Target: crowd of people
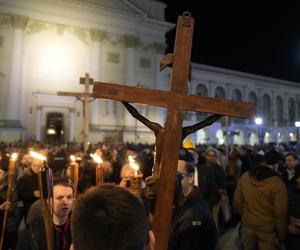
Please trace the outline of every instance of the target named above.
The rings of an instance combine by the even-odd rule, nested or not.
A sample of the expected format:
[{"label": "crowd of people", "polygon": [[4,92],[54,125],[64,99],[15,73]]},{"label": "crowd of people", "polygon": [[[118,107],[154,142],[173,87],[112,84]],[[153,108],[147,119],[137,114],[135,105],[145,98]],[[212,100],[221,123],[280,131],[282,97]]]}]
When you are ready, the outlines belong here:
[{"label": "crowd of people", "polygon": [[[151,178],[155,155],[155,147],[151,145],[112,143],[90,144],[88,152],[84,155],[82,145],[74,143],[59,145],[47,145],[34,141],[29,142],[0,143],[0,217],[4,239],[2,249],[47,249],[47,234],[51,236],[52,247],[56,250],[88,250],[105,249],[132,250],[155,249],[155,234],[152,230],[155,204],[157,179]],[[289,250],[300,250],[300,165],[298,159],[300,154],[296,146],[269,144],[264,146],[234,145],[229,148],[217,145],[195,145],[191,140],[186,139],[179,150],[172,219],[168,250],[220,249],[219,238],[222,232],[222,227],[239,227],[239,248],[247,250],[273,250],[283,248]],[[44,163],[53,171],[53,198],[51,219],[53,226],[50,234],[46,231],[40,183],[38,174]],[[130,181],[136,170],[130,163],[129,156],[134,159],[142,175],[141,193],[131,192]],[[105,183],[97,187],[96,178],[96,163],[90,155],[95,153],[103,159],[103,173],[105,177]],[[10,158],[13,153],[18,154],[14,184],[8,199]],[[71,176],[70,155],[74,155],[79,166],[78,183],[75,191]],[[47,159],[46,163],[29,155],[30,151],[38,152]]]}]

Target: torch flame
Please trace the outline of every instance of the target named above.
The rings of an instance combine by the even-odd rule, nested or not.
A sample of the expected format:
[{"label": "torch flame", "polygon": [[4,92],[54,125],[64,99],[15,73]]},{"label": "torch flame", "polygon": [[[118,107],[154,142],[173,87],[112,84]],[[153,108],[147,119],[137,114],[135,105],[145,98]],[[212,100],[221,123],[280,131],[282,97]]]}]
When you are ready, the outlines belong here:
[{"label": "torch flame", "polygon": [[90,155],[97,164],[99,164],[103,163],[103,160],[100,158],[102,157],[100,157],[96,154],[90,154]]},{"label": "torch flame", "polygon": [[76,159],[74,155],[70,155],[70,159],[73,163],[74,161],[75,163]]},{"label": "torch flame", "polygon": [[134,156],[129,155],[128,158],[129,163],[132,168],[137,172],[139,169],[139,165],[136,163],[134,158],[132,157]]},{"label": "torch flame", "polygon": [[35,158],[42,161],[46,160],[46,157],[33,151],[30,151],[29,153],[31,157]]},{"label": "torch flame", "polygon": [[16,160],[18,156],[18,154],[17,153],[13,153],[11,156],[11,158],[13,161],[17,161]]}]

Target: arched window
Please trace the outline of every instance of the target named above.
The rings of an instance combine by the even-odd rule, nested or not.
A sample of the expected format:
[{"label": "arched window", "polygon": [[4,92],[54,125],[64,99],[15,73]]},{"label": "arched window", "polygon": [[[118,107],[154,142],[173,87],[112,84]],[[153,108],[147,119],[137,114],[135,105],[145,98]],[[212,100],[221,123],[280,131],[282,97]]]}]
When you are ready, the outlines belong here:
[{"label": "arched window", "polygon": [[226,96],[224,88],[220,87],[218,87],[215,89],[215,93],[214,97],[218,98],[225,99],[225,95]]},{"label": "arched window", "polygon": [[264,118],[265,123],[270,124],[272,120],[271,115],[271,99],[269,95],[268,94],[264,94],[262,98],[262,114]]},{"label": "arched window", "polygon": [[276,118],[278,122],[278,126],[282,126],[284,125],[283,112],[283,98],[281,96],[277,96],[276,99]]},{"label": "arched window", "polygon": [[203,84],[198,84],[196,88],[196,95],[201,96],[208,96],[208,92],[207,87]]}]

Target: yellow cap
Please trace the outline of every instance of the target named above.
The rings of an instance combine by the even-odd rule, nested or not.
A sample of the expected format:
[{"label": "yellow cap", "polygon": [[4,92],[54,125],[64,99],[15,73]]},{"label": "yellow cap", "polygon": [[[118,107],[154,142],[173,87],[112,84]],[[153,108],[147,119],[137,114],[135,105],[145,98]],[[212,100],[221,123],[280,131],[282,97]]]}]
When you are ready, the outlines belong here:
[{"label": "yellow cap", "polygon": [[194,143],[191,139],[187,138],[183,141],[183,148],[190,149],[196,149],[196,147]]}]

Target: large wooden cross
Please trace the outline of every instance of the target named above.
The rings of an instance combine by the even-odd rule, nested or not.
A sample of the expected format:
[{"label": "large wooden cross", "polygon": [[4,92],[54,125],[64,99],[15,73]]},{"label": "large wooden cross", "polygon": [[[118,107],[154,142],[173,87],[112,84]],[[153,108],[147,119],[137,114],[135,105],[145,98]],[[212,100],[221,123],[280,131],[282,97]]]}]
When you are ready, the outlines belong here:
[{"label": "large wooden cross", "polygon": [[194,26],[194,20],[189,13],[185,13],[178,17],[174,53],[170,60],[170,54],[161,61],[169,61],[173,68],[172,71],[170,91],[166,91],[135,87],[130,87],[123,84],[114,84],[99,82],[94,82],[93,93],[93,97],[150,105],[155,106],[159,106],[167,108],[167,115],[165,131],[163,142],[162,156],[159,185],[154,218],[155,223],[154,228],[154,232],[156,240],[155,250],[167,250],[169,235],[171,227],[170,221],[171,221],[173,198],[179,152],[183,119],[183,113],[185,110],[246,118],[254,117],[255,113],[255,106],[251,104],[235,101],[200,96],[188,95],[187,87],[190,65],[190,60],[192,44],[192,38]]},{"label": "large wooden cross", "polygon": [[83,105],[83,150],[86,155],[88,148],[89,123],[89,105],[90,99],[92,95],[89,91],[89,85],[92,85],[94,80],[90,78],[88,73],[86,73],[84,79],[82,76],[80,79],[80,84],[84,84],[84,92],[70,92],[60,91],[56,93],[60,96],[71,96],[75,97],[81,101],[82,101]]}]

